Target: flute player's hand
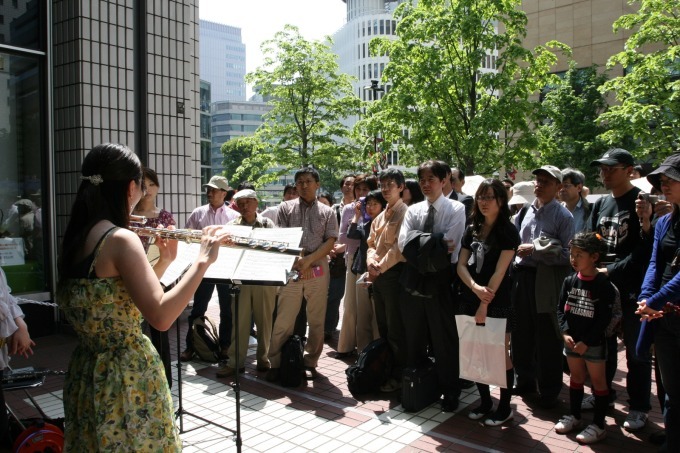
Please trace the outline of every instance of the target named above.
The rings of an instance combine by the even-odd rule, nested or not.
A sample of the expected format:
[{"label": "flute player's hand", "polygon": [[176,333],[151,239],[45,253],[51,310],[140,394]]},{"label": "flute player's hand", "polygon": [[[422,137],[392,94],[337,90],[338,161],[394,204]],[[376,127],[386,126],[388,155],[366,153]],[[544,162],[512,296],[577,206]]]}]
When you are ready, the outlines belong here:
[{"label": "flute player's hand", "polygon": [[218,257],[220,244],[230,242],[230,234],[222,230],[221,226],[209,226],[202,229],[201,247],[197,261],[205,262],[205,263],[210,264],[214,263]]},{"label": "flute player's hand", "polygon": [[[165,238],[161,238],[160,235],[157,235],[153,243],[158,247],[159,253],[159,261],[166,261],[170,262],[174,261],[177,256],[178,250],[178,241],[176,240]],[[177,229],[172,225],[171,225],[164,229],[171,230]],[[156,228],[163,229],[163,225],[160,225]]]}]

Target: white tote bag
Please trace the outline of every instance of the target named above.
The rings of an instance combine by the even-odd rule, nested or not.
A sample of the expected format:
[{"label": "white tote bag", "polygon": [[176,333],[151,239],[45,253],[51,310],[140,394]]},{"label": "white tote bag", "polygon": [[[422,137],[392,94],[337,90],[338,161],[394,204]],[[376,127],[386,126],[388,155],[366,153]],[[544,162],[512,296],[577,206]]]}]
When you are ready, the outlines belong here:
[{"label": "white tote bag", "polygon": [[456,321],[459,339],[459,355],[460,377],[475,382],[507,388],[506,373],[506,356],[505,337],[506,319],[486,317],[485,325],[476,325],[474,316],[456,315]]}]

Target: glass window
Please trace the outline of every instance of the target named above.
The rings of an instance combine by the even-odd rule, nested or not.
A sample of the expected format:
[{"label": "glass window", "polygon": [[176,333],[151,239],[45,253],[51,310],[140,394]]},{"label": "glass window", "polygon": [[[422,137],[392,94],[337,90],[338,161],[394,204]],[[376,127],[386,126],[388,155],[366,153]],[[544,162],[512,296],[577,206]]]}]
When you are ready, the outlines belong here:
[{"label": "glass window", "polygon": [[388,35],[392,34],[391,27],[392,20],[386,20],[385,22],[386,30],[386,34]]},{"label": "glass window", "polygon": [[48,290],[47,269],[51,263],[45,261],[47,244],[44,240],[48,235],[46,216],[42,208],[42,195],[44,191],[43,168],[43,148],[42,134],[36,132],[44,129],[41,102],[44,98],[41,82],[42,76],[38,58],[16,56],[0,53],[0,60],[3,100],[6,106],[0,109],[0,184],[0,264],[7,275],[8,282],[14,293],[39,292]]},{"label": "glass window", "polygon": [[384,35],[385,33],[385,28],[384,23],[385,21],[381,19],[379,24],[380,28],[380,35]]},{"label": "glass window", "polygon": [[394,20],[392,20],[392,34],[396,34],[396,21]]},{"label": "glass window", "polygon": [[0,24],[0,34],[2,34],[1,44],[5,44],[37,50],[41,50],[43,37],[41,27],[43,11],[45,2],[39,1],[24,0],[20,1],[13,1],[14,10],[4,9],[8,14],[0,14],[0,18],[4,19]]}]

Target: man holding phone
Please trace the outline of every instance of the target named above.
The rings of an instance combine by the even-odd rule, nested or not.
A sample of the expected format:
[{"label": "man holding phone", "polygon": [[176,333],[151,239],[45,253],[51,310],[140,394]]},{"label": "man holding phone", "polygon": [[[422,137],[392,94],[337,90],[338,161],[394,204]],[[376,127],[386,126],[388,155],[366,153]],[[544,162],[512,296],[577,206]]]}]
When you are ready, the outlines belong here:
[{"label": "man holding phone", "polygon": [[291,227],[302,227],[303,233],[300,246],[304,249],[304,255],[295,262],[294,269],[300,273],[300,279],[281,288],[278,300],[278,309],[273,329],[269,353],[271,368],[267,374],[266,379],[271,382],[277,381],[279,376],[282,346],[294,331],[294,325],[304,297],[309,328],[308,338],[305,347],[304,364],[312,379],[317,376],[316,368],[318,360],[323,348],[324,326],[329,279],[328,261],[326,257],[333,247],[338,234],[338,225],[333,209],[317,201],[316,193],[320,186],[318,173],[313,167],[305,167],[295,172],[295,182],[299,198],[281,203],[277,216],[277,226],[282,228]]}]

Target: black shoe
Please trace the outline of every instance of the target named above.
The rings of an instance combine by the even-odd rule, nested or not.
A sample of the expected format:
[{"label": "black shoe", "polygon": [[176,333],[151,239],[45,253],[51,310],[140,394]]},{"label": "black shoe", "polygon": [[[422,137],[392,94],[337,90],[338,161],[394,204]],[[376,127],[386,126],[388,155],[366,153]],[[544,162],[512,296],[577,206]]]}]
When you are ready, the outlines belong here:
[{"label": "black shoe", "polygon": [[666,431],[664,430],[659,430],[649,435],[649,440],[652,444],[657,445],[663,445],[666,441]]},{"label": "black shoe", "polygon": [[356,350],[351,350],[353,351],[345,352],[337,352],[335,356],[336,359],[345,359],[353,357],[356,355]]},{"label": "black shoe", "polygon": [[315,367],[305,367],[305,371],[306,377],[305,375],[306,380],[314,380],[318,378],[318,373]]},{"label": "black shoe", "polygon": [[265,379],[269,382],[275,382],[279,380],[280,374],[280,369],[278,368],[270,368],[265,377]]},{"label": "black shoe", "polygon": [[537,391],[535,384],[523,384],[521,385],[516,385],[512,388],[511,393],[513,395],[519,395],[519,396],[531,394],[536,393]]},{"label": "black shoe", "polygon": [[459,379],[458,381],[460,389],[467,389],[471,388],[475,386],[475,383],[472,381],[464,379]]},{"label": "black shoe", "polygon": [[551,409],[557,406],[558,402],[559,402],[557,396],[555,396],[541,395],[539,399],[538,404],[541,408],[546,409]]},{"label": "black shoe", "polygon": [[332,340],[333,334],[332,332],[325,332],[324,335],[324,341],[325,343],[329,343]]},{"label": "black shoe", "polygon": [[458,408],[459,404],[458,397],[449,395],[444,395],[441,401],[441,408],[442,412],[454,412]]}]

